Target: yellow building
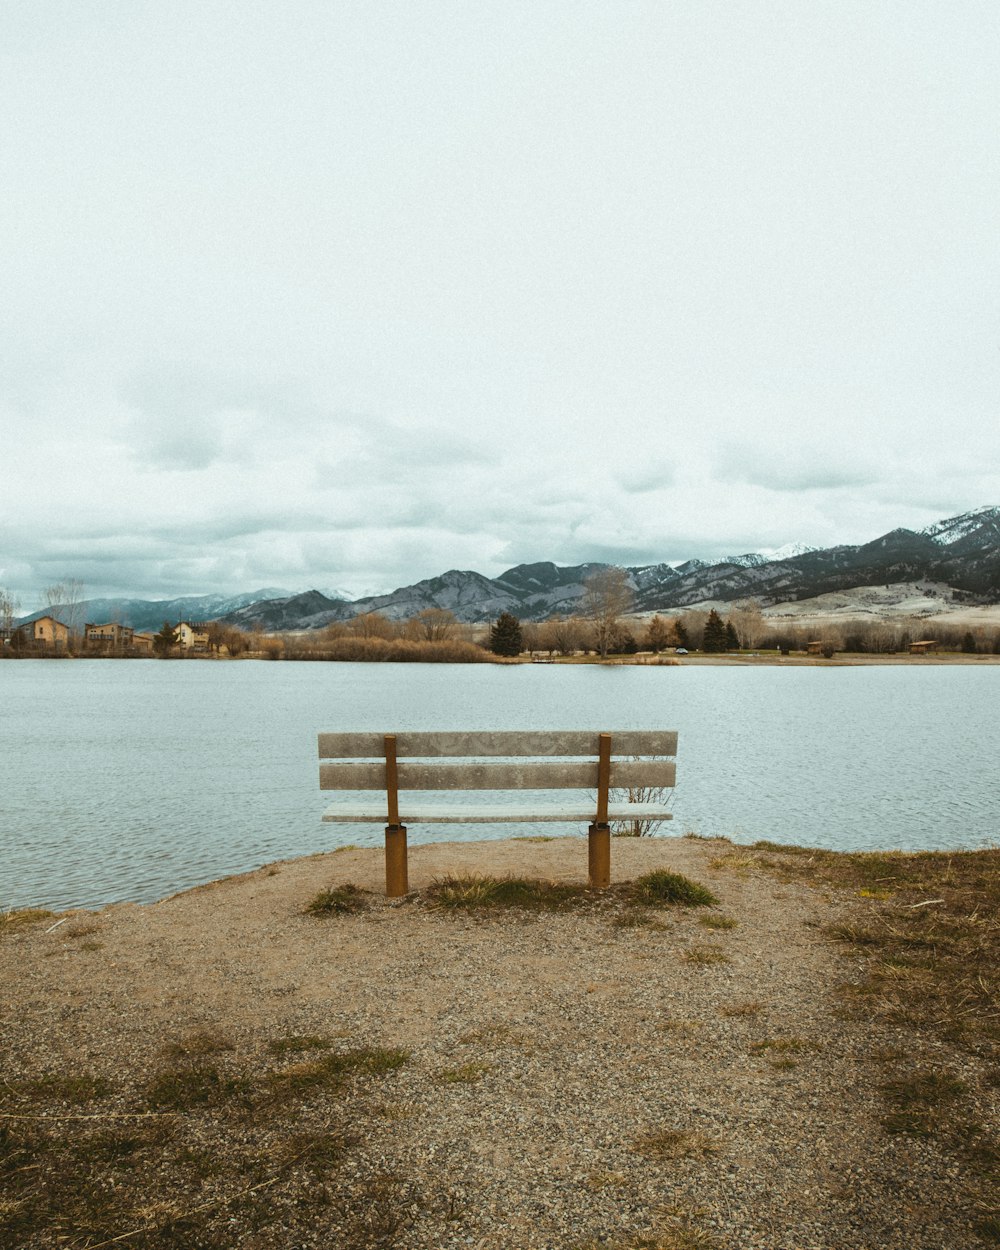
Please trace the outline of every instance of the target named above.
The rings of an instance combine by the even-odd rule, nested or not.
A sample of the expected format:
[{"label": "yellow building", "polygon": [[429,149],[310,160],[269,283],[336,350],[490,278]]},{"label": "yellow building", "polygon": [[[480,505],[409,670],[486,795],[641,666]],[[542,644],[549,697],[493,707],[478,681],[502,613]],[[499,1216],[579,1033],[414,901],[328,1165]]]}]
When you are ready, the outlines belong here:
[{"label": "yellow building", "polygon": [[124,626],[116,622],[111,622],[103,624],[84,624],[84,635],[87,642],[102,649],[109,649],[119,650],[132,645],[134,633],[131,627]]},{"label": "yellow building", "polygon": [[177,624],[178,644],[181,650],[196,651],[209,651],[209,634],[203,625],[182,621]]},{"label": "yellow building", "polygon": [[68,626],[49,615],[45,615],[21,625],[15,633],[22,645],[59,649],[65,647],[68,643],[70,631]]}]

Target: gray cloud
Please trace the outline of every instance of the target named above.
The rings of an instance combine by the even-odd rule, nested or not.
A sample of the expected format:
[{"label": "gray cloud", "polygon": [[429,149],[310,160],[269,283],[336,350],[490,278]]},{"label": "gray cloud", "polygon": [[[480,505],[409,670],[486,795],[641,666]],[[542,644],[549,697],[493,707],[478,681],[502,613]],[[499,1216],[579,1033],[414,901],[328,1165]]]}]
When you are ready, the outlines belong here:
[{"label": "gray cloud", "polygon": [[720,481],[741,482],[780,492],[806,492],[843,490],[870,486],[886,476],[885,463],[879,464],[873,450],[856,445],[824,445],[804,430],[798,435],[792,434],[787,441],[764,440],[757,442],[743,440],[722,444],[715,456],[716,473]]},{"label": "gray cloud", "polygon": [[0,140],[8,156],[0,228],[5,260],[0,378],[0,579],[28,598],[54,577],[78,576],[116,594],[236,590],[267,583],[384,589],[458,565],[493,573],[524,560],[658,562],[808,542],[856,541],[1000,499],[995,296],[1000,277],[993,216],[1000,156],[991,91],[1000,63],[988,13],[921,6],[912,22],[876,5],[861,31],[828,2],[803,7],[793,24],[779,5],[748,12],[639,3],[629,21],[607,0],[573,8],[573,40],[557,7],[486,8],[463,20],[438,0],[383,7],[294,0],[282,7],[218,0],[203,6],[136,6],[126,23],[98,6],[37,6],[5,21]]}]

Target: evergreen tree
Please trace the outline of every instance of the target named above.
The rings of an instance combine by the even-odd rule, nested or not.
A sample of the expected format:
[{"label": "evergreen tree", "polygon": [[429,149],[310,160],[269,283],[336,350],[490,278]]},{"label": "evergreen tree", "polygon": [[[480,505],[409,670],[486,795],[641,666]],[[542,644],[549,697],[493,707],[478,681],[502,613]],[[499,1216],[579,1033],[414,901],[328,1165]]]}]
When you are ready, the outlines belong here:
[{"label": "evergreen tree", "polygon": [[971,631],[967,631],[962,640],[961,647],[962,653],[973,654],[977,652],[977,646],[975,637]]},{"label": "evergreen tree", "polygon": [[673,629],[675,640],[675,647],[690,650],[690,640],[686,629],[681,620],[678,619],[673,622]]},{"label": "evergreen tree", "polygon": [[720,653],[726,650],[727,642],[725,626],[716,610],[712,609],[709,614],[704,631],[702,646],[702,650],[707,653]]},{"label": "evergreen tree", "polygon": [[179,637],[178,630],[165,621],[161,630],[154,635],[153,642],[154,651],[161,657],[169,655],[177,644]]},{"label": "evergreen tree", "polygon": [[725,627],[725,650],[730,651],[736,651],[740,650],[740,642],[732,622],[727,620]]},{"label": "evergreen tree", "polygon": [[507,612],[503,612],[491,628],[490,641],[490,650],[497,655],[512,657],[519,655],[523,645],[521,624],[518,618]]}]

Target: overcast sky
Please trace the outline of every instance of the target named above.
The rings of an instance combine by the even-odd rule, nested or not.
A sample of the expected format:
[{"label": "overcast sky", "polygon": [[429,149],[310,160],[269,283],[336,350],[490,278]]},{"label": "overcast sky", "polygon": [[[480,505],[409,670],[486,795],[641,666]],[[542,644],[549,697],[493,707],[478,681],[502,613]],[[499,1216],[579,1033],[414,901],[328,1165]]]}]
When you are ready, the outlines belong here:
[{"label": "overcast sky", "polygon": [[1000,201],[1000,8],[994,0],[755,0],[267,0],[4,0],[0,10],[0,579],[32,610],[45,584],[77,576],[91,593],[156,597],[268,586],[380,591],[458,566],[493,575],[520,561],[637,563],[866,539],[1000,501],[998,205]]}]

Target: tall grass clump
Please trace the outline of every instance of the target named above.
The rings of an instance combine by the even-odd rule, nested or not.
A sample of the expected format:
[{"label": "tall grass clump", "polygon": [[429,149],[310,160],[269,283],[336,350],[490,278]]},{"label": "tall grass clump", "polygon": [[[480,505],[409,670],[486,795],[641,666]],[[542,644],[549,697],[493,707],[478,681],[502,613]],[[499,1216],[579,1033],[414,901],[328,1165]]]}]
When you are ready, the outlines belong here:
[{"label": "tall grass clump", "polygon": [[720,900],[707,888],[682,875],[661,868],[636,879],[635,888],[638,898],[652,904],[675,904],[685,906],[717,906]]},{"label": "tall grass clump", "polygon": [[557,910],[590,896],[587,887],[509,876],[500,878],[473,874],[448,875],[434,881],[424,893],[433,908],[444,910],[493,910],[504,908],[527,910]]}]

